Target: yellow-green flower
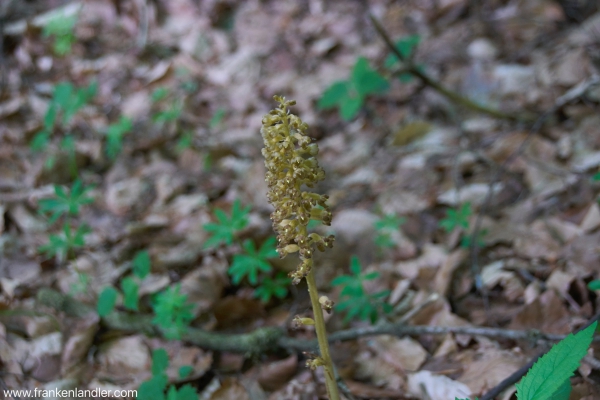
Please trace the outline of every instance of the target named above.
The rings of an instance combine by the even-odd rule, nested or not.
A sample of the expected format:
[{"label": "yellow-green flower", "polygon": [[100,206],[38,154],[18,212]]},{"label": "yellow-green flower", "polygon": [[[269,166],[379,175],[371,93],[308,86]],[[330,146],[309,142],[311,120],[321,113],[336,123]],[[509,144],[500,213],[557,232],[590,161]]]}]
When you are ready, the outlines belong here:
[{"label": "yellow-green flower", "polygon": [[278,235],[278,243],[277,250],[282,258],[289,253],[299,252],[301,263],[290,275],[295,285],[309,273],[312,267],[312,256],[314,248],[324,251],[326,247],[332,247],[334,239],[332,235],[324,238],[315,233],[307,233],[307,226],[310,220],[318,220],[327,225],[331,224],[331,212],[326,202],[328,196],[306,191],[303,187],[311,188],[325,177],[325,173],[318,163],[315,157],[318,153],[318,147],[306,133],[308,125],[295,115],[289,112],[288,107],[294,105],[296,101],[286,101],[284,97],[274,96],[274,99],[281,104],[263,118],[261,132],[265,146],[262,151],[267,169],[266,180],[269,187],[268,199],[275,209],[271,216],[274,229]]}]

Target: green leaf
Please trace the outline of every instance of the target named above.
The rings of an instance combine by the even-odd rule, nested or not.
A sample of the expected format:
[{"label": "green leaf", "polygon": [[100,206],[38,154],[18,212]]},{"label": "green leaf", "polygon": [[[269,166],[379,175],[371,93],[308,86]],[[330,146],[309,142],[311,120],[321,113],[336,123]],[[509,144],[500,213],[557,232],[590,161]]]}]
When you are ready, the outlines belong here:
[{"label": "green leaf", "polygon": [[554,392],[550,398],[550,400],[569,400],[570,394],[572,390],[570,379],[566,379],[560,386],[558,390]]},{"label": "green leaf", "polygon": [[178,374],[180,379],[184,379],[188,377],[193,371],[193,367],[188,365],[184,365],[179,368]]},{"label": "green leaf", "polygon": [[360,57],[354,67],[352,73],[352,81],[360,97],[366,96],[370,94],[383,92],[388,89],[389,85],[386,79],[370,67],[366,58]]},{"label": "green leaf", "polygon": [[121,282],[121,286],[124,296],[124,305],[127,309],[131,310],[138,311],[138,305],[139,297],[138,292],[139,288],[138,284],[134,280],[134,279],[130,277],[125,277]]},{"label": "green leaf", "polygon": [[591,290],[600,290],[600,280],[594,280],[588,283],[588,288]]},{"label": "green leaf", "polygon": [[254,297],[259,298],[262,302],[267,303],[273,297],[280,299],[282,299],[286,297],[288,293],[288,289],[291,284],[291,279],[286,276],[285,274],[280,272],[277,276],[273,279],[266,277],[262,280],[261,284],[256,289],[254,293]]},{"label": "green leaf", "polygon": [[226,114],[226,112],[225,108],[219,108],[212,117],[209,122],[209,127],[210,129],[214,129],[218,127],[221,123]]},{"label": "green leaf", "polygon": [[152,375],[155,376],[159,375],[164,372],[165,372],[169,364],[168,353],[164,348],[159,348],[152,351]]},{"label": "green leaf", "polygon": [[341,103],[345,99],[349,96],[348,91],[348,84],[345,80],[336,82],[326,90],[316,105],[321,109],[325,109],[334,107]]},{"label": "green leaf", "polygon": [[350,264],[350,271],[355,275],[359,275],[361,270],[361,267],[360,262],[357,256],[352,256]]},{"label": "green leaf", "polygon": [[50,138],[50,133],[47,131],[41,131],[36,134],[33,138],[30,143],[30,147],[32,151],[37,152],[39,152],[45,150],[48,145]]},{"label": "green leaf", "polygon": [[468,230],[469,224],[469,218],[472,214],[471,204],[468,201],[461,206],[460,210],[448,209],[446,212],[446,218],[440,221],[439,225],[448,232],[454,231],[453,230],[458,227],[461,227]]},{"label": "green leaf", "polygon": [[192,305],[187,303],[187,296],[180,293],[180,285],[175,285],[168,288],[164,291],[156,295],[153,305],[155,316],[151,322],[161,327],[166,338],[173,339],[179,339],[181,334],[193,319],[192,309]]},{"label": "green leaf", "polygon": [[138,390],[137,395],[137,400],[165,400],[165,396],[164,392],[166,388],[168,383],[168,379],[166,374],[162,373],[162,374],[154,376],[150,379],[146,381],[142,382]]},{"label": "green leaf", "polygon": [[189,384],[186,384],[179,388],[177,392],[177,400],[198,400],[198,394],[194,388],[194,387]]},{"label": "green leaf", "polygon": [[212,234],[204,245],[205,248],[209,248],[224,243],[228,245],[232,244],[238,232],[246,227],[249,221],[247,215],[250,211],[250,207],[242,208],[239,200],[235,200],[233,206],[230,218],[223,210],[217,209],[215,211],[215,215],[219,223],[210,223],[203,225],[204,229]]},{"label": "green leaf", "polygon": [[[420,35],[411,35],[406,37],[405,37],[398,40],[395,45],[396,49],[400,52],[404,59],[408,59],[411,55],[413,51],[420,42]],[[389,54],[384,63],[386,68],[390,68],[399,61],[395,54]]]},{"label": "green leaf", "polygon": [[155,89],[151,95],[152,102],[157,102],[165,98],[168,94],[168,89],[164,87],[160,87],[160,88]]},{"label": "green leaf", "polygon": [[587,328],[579,332],[575,335],[571,334],[561,341],[553,346],[550,351],[539,359],[529,371],[520,383],[516,384],[517,390],[517,398],[520,400],[545,400],[550,398],[563,385],[565,380],[569,379],[580,364],[581,359],[585,356],[592,340],[594,332],[597,326],[596,321]]},{"label": "green leaf", "polygon": [[115,306],[116,302],[117,295],[118,293],[115,288],[109,286],[104,289],[100,294],[98,300],[97,307],[97,311],[100,317],[104,317],[111,313]]},{"label": "green leaf", "polygon": [[363,105],[364,98],[359,96],[350,97],[350,96],[345,98],[341,101],[340,108],[340,115],[344,121],[349,121],[355,117],[358,113]]},{"label": "green leaf", "polygon": [[74,216],[78,215],[82,206],[92,203],[94,199],[86,195],[94,187],[84,187],[81,181],[78,178],[74,183],[68,195],[66,193],[62,187],[57,185],[54,186],[56,198],[43,199],[38,202],[40,212],[45,213],[53,213],[49,221],[52,225],[58,218],[64,214]]},{"label": "green leaf", "polygon": [[150,256],[147,250],[143,250],[137,252],[132,262],[133,266],[133,271],[135,275],[141,279],[144,279],[149,273],[151,269],[151,261]]},{"label": "green leaf", "polygon": [[248,239],[243,242],[243,248],[246,252],[246,254],[238,254],[234,255],[231,266],[229,267],[228,272],[232,277],[232,282],[237,285],[245,278],[247,277],[249,282],[253,285],[256,285],[258,281],[258,273],[261,271],[269,274],[273,268],[271,266],[265,257],[257,252],[252,241]]},{"label": "green leaf", "polygon": [[113,161],[121,151],[122,145],[123,136],[131,131],[133,127],[133,121],[127,117],[121,116],[118,122],[109,126],[106,134],[107,138],[106,147],[106,153],[108,157]]}]

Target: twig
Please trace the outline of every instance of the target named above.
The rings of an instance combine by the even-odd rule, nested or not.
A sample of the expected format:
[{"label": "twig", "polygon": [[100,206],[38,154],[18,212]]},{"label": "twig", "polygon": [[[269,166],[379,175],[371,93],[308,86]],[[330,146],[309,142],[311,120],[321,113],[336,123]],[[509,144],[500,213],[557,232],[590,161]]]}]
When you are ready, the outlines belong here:
[{"label": "twig", "polygon": [[533,122],[536,118],[529,113],[520,113],[508,114],[498,110],[483,106],[447,88],[424,72],[409,60],[408,61],[396,47],[385,30],[376,18],[372,15],[369,16],[377,32],[384,41],[392,53],[401,61],[405,64],[403,71],[411,74],[417,77],[425,84],[455,103],[475,111],[483,113],[501,119],[525,122]]}]

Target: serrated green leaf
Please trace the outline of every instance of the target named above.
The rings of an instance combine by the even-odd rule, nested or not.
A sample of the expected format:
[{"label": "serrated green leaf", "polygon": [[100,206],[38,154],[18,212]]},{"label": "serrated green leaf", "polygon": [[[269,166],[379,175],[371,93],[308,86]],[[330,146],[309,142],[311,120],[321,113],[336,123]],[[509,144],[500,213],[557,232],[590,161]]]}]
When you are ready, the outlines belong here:
[{"label": "serrated green leaf", "polygon": [[137,394],[137,400],[165,400],[165,396],[164,392],[166,388],[168,381],[166,374],[162,373],[154,376],[148,380],[143,382],[139,387]]},{"label": "serrated green leaf", "polygon": [[347,98],[349,96],[348,91],[348,84],[345,80],[336,82],[327,89],[319,100],[317,106],[321,109],[325,109],[334,107],[341,103],[343,99]]},{"label": "serrated green leaf", "polygon": [[520,400],[547,400],[563,385],[564,381],[571,377],[585,355],[593,337],[594,332],[597,326],[596,321],[587,328],[579,332],[575,335],[571,334],[561,341],[553,346],[550,351],[539,359],[529,371],[520,383],[516,384],[517,390],[517,398]]},{"label": "serrated green leaf", "polygon": [[566,379],[557,390],[557,391],[553,393],[549,400],[569,400],[570,394],[572,390],[572,385],[571,387],[570,379]]},{"label": "serrated green leaf", "polygon": [[98,300],[97,307],[97,311],[100,317],[104,317],[111,313],[115,306],[118,292],[115,288],[109,286],[104,289],[100,294]]},{"label": "serrated green leaf", "polygon": [[124,296],[124,305],[127,309],[131,310],[138,311],[138,305],[139,297],[138,292],[139,288],[138,284],[134,280],[134,279],[130,277],[125,277],[121,282],[121,286]]},{"label": "serrated green leaf", "polygon": [[177,400],[198,400],[198,394],[194,388],[189,384],[185,384],[177,390]]}]

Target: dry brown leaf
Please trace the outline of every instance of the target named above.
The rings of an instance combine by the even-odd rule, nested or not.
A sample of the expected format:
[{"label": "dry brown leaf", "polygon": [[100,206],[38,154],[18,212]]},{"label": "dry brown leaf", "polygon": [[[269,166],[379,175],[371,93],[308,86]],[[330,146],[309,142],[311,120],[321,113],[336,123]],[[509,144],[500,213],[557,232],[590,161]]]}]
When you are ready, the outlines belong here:
[{"label": "dry brown leaf", "polygon": [[494,387],[511,374],[517,370],[526,362],[526,358],[522,354],[509,350],[503,350],[495,348],[484,348],[479,351],[473,360],[465,364],[463,373],[459,379],[459,381],[465,384],[470,388],[473,395],[481,394]]},{"label": "dry brown leaf", "polygon": [[409,374],[408,379],[408,388],[407,390],[409,394],[418,398],[423,398],[426,396],[431,400],[446,400],[454,398],[468,398],[472,395],[469,387],[463,383],[451,379],[442,375],[436,375],[428,371],[421,371],[413,374]]},{"label": "dry brown leaf", "polygon": [[211,395],[210,400],[251,400],[247,390],[244,387],[237,379],[233,378],[225,378],[220,387]]},{"label": "dry brown leaf", "polygon": [[[296,355],[291,355],[290,357],[263,365],[258,367],[258,376],[255,378],[261,386],[264,389],[268,391],[275,391],[281,388],[293,377],[296,372],[298,364],[298,360]],[[248,377],[253,377],[254,371],[247,373]]]}]

